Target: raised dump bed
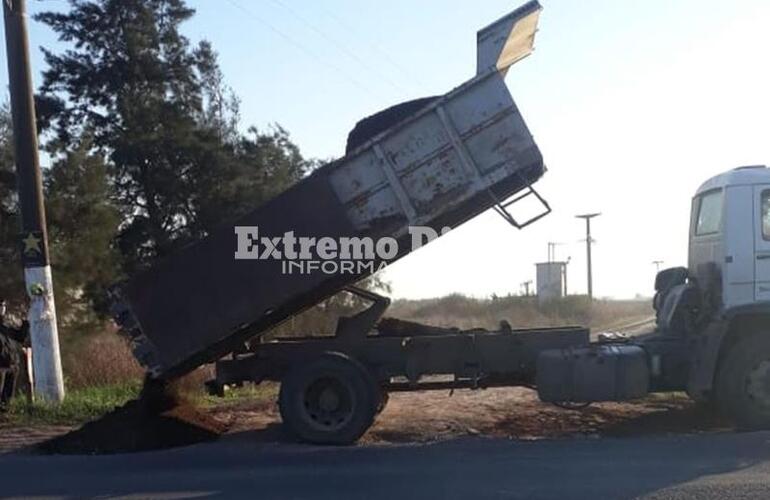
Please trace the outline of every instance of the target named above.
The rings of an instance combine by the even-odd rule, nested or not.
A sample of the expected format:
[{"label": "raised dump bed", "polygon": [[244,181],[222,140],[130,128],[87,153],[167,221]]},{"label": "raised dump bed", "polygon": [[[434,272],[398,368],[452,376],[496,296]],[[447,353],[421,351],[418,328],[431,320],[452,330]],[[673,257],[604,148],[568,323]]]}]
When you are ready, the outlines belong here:
[{"label": "raised dump bed", "polygon": [[[243,342],[376,271],[382,262],[392,262],[412,251],[409,226],[454,227],[492,207],[518,228],[548,213],[548,206],[530,186],[545,173],[541,155],[503,80],[509,66],[531,52],[540,5],[532,1],[478,33],[478,69],[475,77],[443,96],[425,100],[409,109],[400,107],[361,123],[346,156],[325,166],[239,220],[226,224],[203,240],[166,259],[115,290],[115,315],[132,340],[137,358],[153,376],[165,378],[177,376],[239,348]],[[282,240],[270,257],[262,258],[267,245],[261,237],[279,238],[288,233],[295,237],[331,238],[336,242],[348,238],[394,239],[398,244],[396,252],[372,256],[367,265],[330,272],[286,272],[290,254]],[[519,223],[505,210],[509,203],[527,195],[533,195],[543,203],[543,214]],[[314,247],[303,261],[325,261]]]}]

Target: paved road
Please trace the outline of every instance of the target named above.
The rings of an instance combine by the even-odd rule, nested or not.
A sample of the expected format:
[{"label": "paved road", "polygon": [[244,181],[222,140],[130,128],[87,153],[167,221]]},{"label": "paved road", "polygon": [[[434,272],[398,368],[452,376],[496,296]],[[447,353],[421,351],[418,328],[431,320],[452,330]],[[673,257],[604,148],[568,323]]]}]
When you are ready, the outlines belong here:
[{"label": "paved road", "polygon": [[436,498],[578,498],[592,499],[649,497],[666,499],[707,498],[770,498],[770,433],[721,434],[623,439],[580,439],[541,441],[511,441],[482,438],[468,438],[430,445],[336,448],[322,448],[295,444],[259,442],[251,433],[229,436],[219,442],[160,452],[97,457],[10,455],[0,456],[0,496],[76,497],[121,496],[163,498],[215,497],[238,498],[396,498],[400,500]]}]

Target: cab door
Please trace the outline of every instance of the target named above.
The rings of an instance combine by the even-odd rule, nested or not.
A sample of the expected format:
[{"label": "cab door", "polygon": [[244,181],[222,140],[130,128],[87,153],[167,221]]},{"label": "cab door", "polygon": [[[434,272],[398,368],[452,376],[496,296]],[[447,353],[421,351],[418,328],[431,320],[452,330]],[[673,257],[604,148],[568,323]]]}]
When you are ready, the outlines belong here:
[{"label": "cab door", "polygon": [[755,301],[770,301],[770,184],[754,186],[754,225],[755,273]]}]

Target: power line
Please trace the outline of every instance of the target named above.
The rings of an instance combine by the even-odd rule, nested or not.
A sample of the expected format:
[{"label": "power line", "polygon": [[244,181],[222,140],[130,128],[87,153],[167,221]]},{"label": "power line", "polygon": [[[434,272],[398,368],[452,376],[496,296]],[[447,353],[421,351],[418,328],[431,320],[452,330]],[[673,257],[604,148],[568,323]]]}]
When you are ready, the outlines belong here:
[{"label": "power line", "polygon": [[387,74],[380,71],[369,64],[357,54],[316,26],[301,15],[294,9],[281,0],[270,0],[274,3],[282,7],[294,17],[307,26],[338,49],[360,64],[364,68],[375,73],[384,81],[396,90],[400,92],[408,92],[408,90],[390,78]]},{"label": "power line", "polygon": [[[277,35],[312,59],[319,62],[324,58],[299,42],[295,39],[252,11],[242,6],[234,0],[226,0],[233,6],[265,26]],[[370,88],[364,85],[346,72],[341,67],[329,62],[324,64],[345,79],[350,83],[371,96],[376,98]]]},{"label": "power line", "polygon": [[[403,74],[419,85],[423,85],[423,82],[413,73],[404,67],[393,58],[383,49],[378,45],[370,40],[359,36],[359,39],[362,41],[372,49],[380,54],[381,58]],[[345,21],[343,19],[333,12],[324,8],[321,2],[317,2],[316,5],[328,17],[334,21],[347,32],[358,32],[360,36],[359,30]]]}]

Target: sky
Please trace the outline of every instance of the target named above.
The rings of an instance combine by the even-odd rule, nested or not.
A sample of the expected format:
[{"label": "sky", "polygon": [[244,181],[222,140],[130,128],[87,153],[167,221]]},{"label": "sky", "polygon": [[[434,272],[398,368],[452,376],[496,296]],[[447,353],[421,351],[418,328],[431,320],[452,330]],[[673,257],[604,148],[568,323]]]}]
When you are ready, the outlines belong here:
[{"label": "sky", "polygon": [[[543,8],[533,54],[511,68],[505,80],[550,169],[536,187],[553,207],[553,213],[531,226],[517,231],[492,212],[484,213],[383,271],[397,298],[425,298],[457,292],[480,297],[521,292],[521,283],[535,278],[535,263],[546,260],[548,242],[556,242],[557,260],[569,260],[569,293],[586,293],[585,225],[573,215],[601,211],[593,223],[594,296],[621,298],[652,295],[656,259],[665,266],[686,265],[690,199],[699,185],[709,177],[740,165],[770,163],[770,1],[655,0],[639,1],[586,0],[541,0]],[[187,0],[198,14],[182,28],[191,40],[209,39],[217,51],[226,80],[240,98],[243,124],[265,128],[276,122],[288,130],[306,157],[331,159],[342,156],[347,135],[358,119],[405,100],[447,92],[475,75],[475,32],[518,6],[522,2],[501,0],[387,0]],[[65,48],[46,27],[31,20],[30,32],[35,82],[44,68],[39,46],[61,51]],[[63,0],[29,0],[29,12],[67,8]],[[7,82],[6,60],[0,61],[0,81]]]}]

